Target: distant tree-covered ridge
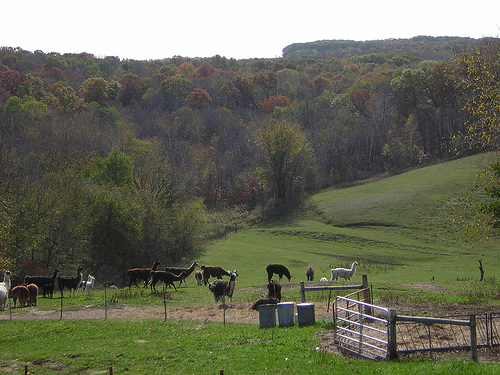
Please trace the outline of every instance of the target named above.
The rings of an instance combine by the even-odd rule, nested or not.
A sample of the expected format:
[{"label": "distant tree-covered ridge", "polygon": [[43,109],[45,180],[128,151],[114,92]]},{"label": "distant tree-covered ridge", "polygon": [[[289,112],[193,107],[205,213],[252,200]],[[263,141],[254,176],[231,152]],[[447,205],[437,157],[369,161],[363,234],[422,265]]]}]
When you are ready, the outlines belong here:
[{"label": "distant tree-covered ridge", "polygon": [[379,63],[392,58],[398,55],[405,54],[427,60],[450,60],[455,57],[457,53],[465,49],[473,47],[480,43],[481,39],[477,39],[462,37],[445,37],[418,36],[408,39],[394,39],[362,41],[344,40],[325,40],[301,43],[295,43],[288,46],[283,49],[283,58],[289,58],[310,57],[326,59],[335,58],[350,58],[355,56],[372,55],[363,57],[368,62]]}]

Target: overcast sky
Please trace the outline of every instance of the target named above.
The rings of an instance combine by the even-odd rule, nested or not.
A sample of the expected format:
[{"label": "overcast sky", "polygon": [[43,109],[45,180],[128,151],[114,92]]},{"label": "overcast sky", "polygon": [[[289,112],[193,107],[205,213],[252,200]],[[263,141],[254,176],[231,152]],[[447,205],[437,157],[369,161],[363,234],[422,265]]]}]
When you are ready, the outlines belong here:
[{"label": "overcast sky", "polygon": [[241,1],[233,0],[190,0],[144,0],[132,2],[125,0],[88,0],[79,2],[64,0],[33,0],[7,1],[1,3],[0,46],[17,47],[30,51],[40,50],[44,52],[72,53],[87,52],[99,57],[116,56],[122,59],[161,59],[178,55],[188,57],[210,57],[218,55],[236,59],[281,57],[283,48],[293,43],[323,40],[344,39],[361,41],[394,38],[409,38],[420,35],[437,36],[456,36],[478,38],[500,36],[500,0],[454,1],[426,0],[415,1],[317,0],[300,1],[262,0]]}]

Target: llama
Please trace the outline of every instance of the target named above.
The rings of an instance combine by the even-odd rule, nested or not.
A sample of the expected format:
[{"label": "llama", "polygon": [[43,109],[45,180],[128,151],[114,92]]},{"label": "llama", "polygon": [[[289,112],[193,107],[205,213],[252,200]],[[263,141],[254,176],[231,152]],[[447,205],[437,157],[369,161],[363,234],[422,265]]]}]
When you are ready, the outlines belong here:
[{"label": "llama", "polygon": [[182,271],[180,274],[176,275],[168,271],[152,271],[151,274],[151,284],[150,286],[152,291],[156,292],[155,286],[158,281],[162,281],[166,286],[171,285],[173,286],[176,291],[178,291],[177,290],[174,284],[174,281],[182,281],[182,279],[186,277],[185,275],[185,271]]},{"label": "llama", "polygon": [[76,277],[66,276],[59,276],[57,277],[59,289],[61,293],[61,297],[63,297],[63,291],[66,287],[69,291],[69,297],[71,297],[72,291],[74,291],[73,295],[77,290],[82,280],[83,276],[82,272],[83,270],[82,266],[77,268],[77,273]]},{"label": "llama", "polygon": [[354,274],[356,270],[356,266],[360,264],[356,261],[352,263],[351,269],[340,268],[336,268],[331,270],[331,280],[329,281],[338,280],[339,276],[340,278],[344,278],[346,280],[350,280],[350,279]]},{"label": "llama", "polygon": [[270,281],[267,286],[268,292],[268,296],[277,298],[279,302],[280,301],[281,301],[282,296],[281,293],[282,288],[281,284],[277,281],[273,280]]},{"label": "llama", "polygon": [[215,277],[218,279],[222,279],[222,276],[231,276],[231,273],[225,270],[221,267],[215,266],[201,266],[201,268],[203,275],[203,281],[204,285],[207,285],[210,277]]},{"label": "llama", "polygon": [[195,279],[198,286],[201,286],[203,283],[203,272],[201,271],[195,271]]},{"label": "llama", "polygon": [[142,280],[145,282],[144,287],[147,287],[149,279],[150,279],[152,271],[156,271],[160,263],[159,261],[156,261],[152,264],[151,268],[132,268],[128,270],[127,271],[127,275],[129,278],[129,290],[131,287],[132,282],[134,283],[136,287],[138,287],[137,283],[137,279]]},{"label": "llama", "polygon": [[36,284],[32,283],[33,284],[29,284],[26,286],[28,290],[29,294],[28,301],[28,305],[31,306],[37,306],[38,292],[38,287]]},{"label": "llama", "polygon": [[229,282],[220,279],[216,280],[212,283],[209,284],[209,288],[214,295],[216,304],[223,296],[227,296],[230,298],[230,302],[232,302],[232,298],[234,293],[236,278],[239,275],[235,269],[231,274]]},{"label": "llama", "polygon": [[275,304],[275,305],[279,303],[280,302],[277,298],[268,296],[264,297],[262,297],[255,301],[254,301],[250,307],[250,308],[257,311],[260,305]]},{"label": "llama", "polygon": [[9,295],[11,286],[10,277],[11,274],[10,271],[5,271],[4,275],[4,279],[3,282],[0,282],[0,311],[4,311],[6,309],[8,297]]},{"label": "llama", "polygon": [[19,285],[14,287],[11,291],[11,295],[13,299],[14,304],[14,308],[16,308],[17,300],[19,300],[19,303],[20,307],[25,307],[29,299],[29,292],[28,288],[24,285]]},{"label": "llama", "polygon": [[78,287],[79,291],[83,291],[84,287],[88,296],[91,296],[94,283],[95,279],[92,275],[89,274],[87,280],[88,281],[82,281],[80,284],[79,289]]},{"label": "llama", "polygon": [[314,268],[312,267],[308,267],[307,271],[306,272],[307,281],[313,281],[314,277]]},{"label": "llama", "polygon": [[278,304],[281,300],[281,290],[282,288],[280,283],[274,280],[270,280],[272,281],[267,285],[268,293],[266,297],[262,297],[257,300],[253,302],[250,308],[257,311],[260,305],[271,304]]},{"label": "llama", "polygon": [[268,282],[272,282],[271,281],[273,274],[278,274],[279,278],[280,283],[283,276],[283,275],[287,277],[289,283],[292,276],[291,276],[289,271],[284,265],[278,264],[269,264],[266,268],[266,269],[268,276]]},{"label": "llama", "polygon": [[178,286],[180,287],[183,281],[184,281],[185,286],[187,287],[186,278],[194,271],[195,267],[197,267],[200,265],[195,261],[193,261],[192,265],[188,268],[168,267],[165,268],[165,271],[171,272],[176,275],[182,273],[180,272],[185,272],[186,276],[183,280],[181,280]]},{"label": "llama", "polygon": [[55,269],[51,277],[43,276],[25,276],[25,284],[29,285],[30,284],[34,284],[38,286],[38,288],[42,290],[44,297],[49,296],[52,298],[56,279],[60,271]]}]

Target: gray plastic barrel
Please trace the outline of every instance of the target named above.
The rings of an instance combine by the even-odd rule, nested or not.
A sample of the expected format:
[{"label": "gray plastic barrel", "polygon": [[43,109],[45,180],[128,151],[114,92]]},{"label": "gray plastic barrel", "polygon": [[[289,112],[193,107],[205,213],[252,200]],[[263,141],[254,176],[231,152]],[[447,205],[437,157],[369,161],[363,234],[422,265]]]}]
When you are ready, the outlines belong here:
[{"label": "gray plastic barrel", "polygon": [[298,325],[301,326],[307,325],[311,325],[315,324],[315,319],[314,304],[310,303],[302,303],[297,305]]},{"label": "gray plastic barrel", "polygon": [[294,324],[294,303],[292,302],[285,302],[281,303],[278,303],[277,306],[278,318],[279,326],[282,327],[293,326]]},{"label": "gray plastic barrel", "polygon": [[265,305],[260,305],[258,309],[259,315],[259,322],[260,328],[264,328],[275,327],[276,325],[276,305],[272,304],[267,304]]}]

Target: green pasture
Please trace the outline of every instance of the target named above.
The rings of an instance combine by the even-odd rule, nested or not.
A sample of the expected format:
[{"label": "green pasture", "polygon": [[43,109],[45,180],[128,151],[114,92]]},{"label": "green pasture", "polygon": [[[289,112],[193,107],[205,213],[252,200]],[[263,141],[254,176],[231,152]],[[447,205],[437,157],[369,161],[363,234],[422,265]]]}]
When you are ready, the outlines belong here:
[{"label": "green pasture", "polygon": [[267,282],[266,265],[270,263],[282,263],[291,270],[293,282],[305,281],[305,273],[308,266],[314,266],[316,279],[330,276],[330,269],[334,267],[350,267],[355,260],[361,263],[352,282],[360,282],[362,274],[367,274],[370,284],[400,284],[433,282],[451,286],[463,281],[479,280],[478,260],[482,259],[486,279],[495,282],[500,274],[500,237],[468,237],[462,227],[454,222],[457,214],[456,208],[464,194],[478,189],[475,175],[490,159],[492,155],[478,155],[471,157],[431,166],[349,187],[329,190],[311,197],[313,208],[310,213],[291,219],[286,225],[267,226],[230,234],[227,238],[209,246],[198,260],[199,264],[218,265],[230,270],[237,269],[239,274],[238,286],[262,285]]},{"label": "green pasture", "polygon": [[[290,269],[293,283],[284,291],[284,300],[299,302],[298,282],[306,280],[305,273],[308,266],[315,267],[315,281],[329,276],[332,267],[349,267],[356,259],[360,265],[352,281],[339,280],[333,284],[359,284],[364,273],[374,290],[375,302],[382,304],[398,301],[496,305],[500,305],[500,237],[467,237],[453,219],[462,194],[475,190],[475,174],[487,160],[485,156],[475,156],[349,187],[329,190],[311,197],[311,211],[289,219],[285,224],[264,226],[229,234],[225,239],[209,244],[196,260],[201,265],[216,265],[238,272],[234,301],[251,302],[264,294],[267,281],[266,266],[270,263],[282,263]],[[500,369],[498,364],[420,359],[391,362],[370,362],[334,356],[317,350],[322,332],[331,328],[331,322],[318,321],[315,326],[261,329],[257,325],[231,324],[165,320],[116,320],[111,318],[73,321],[68,319],[39,321],[1,320],[0,327],[3,338],[0,353],[0,373],[22,373],[25,363],[29,363],[31,374],[69,373],[74,374],[105,374],[111,364],[115,374],[158,374],[197,373],[218,374],[221,369],[227,374],[317,374],[321,373],[386,374],[497,374]],[[90,298],[84,294],[62,299],[64,310],[104,307],[104,300],[113,308],[124,306],[164,306],[162,286],[155,295],[147,288],[107,290],[98,287]],[[167,308],[179,306],[213,304],[213,297],[206,286],[197,286],[192,275],[186,286],[165,293]],[[58,310],[62,302],[57,292],[52,299],[40,298],[37,310]],[[478,259],[483,261],[485,281],[479,283]],[[308,293],[308,301],[325,300],[325,294]],[[435,284],[436,288],[417,288],[423,284]],[[0,312],[5,318],[10,311]],[[186,260],[186,268],[192,260]]]},{"label": "green pasture", "polygon": [[2,346],[0,352],[0,373],[22,374],[26,363],[31,374],[108,374],[111,366],[114,374],[219,374],[222,369],[225,374],[346,374],[400,374],[404,373],[419,374],[497,374],[500,368],[497,364],[455,360],[445,361],[420,358],[406,361],[378,362],[345,358],[332,355],[316,349],[320,344],[322,332],[330,328],[326,325],[318,322],[315,326],[261,329],[255,325],[209,323],[189,321],[135,320],[64,320],[60,321],[13,321],[1,322],[2,336]]}]

